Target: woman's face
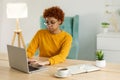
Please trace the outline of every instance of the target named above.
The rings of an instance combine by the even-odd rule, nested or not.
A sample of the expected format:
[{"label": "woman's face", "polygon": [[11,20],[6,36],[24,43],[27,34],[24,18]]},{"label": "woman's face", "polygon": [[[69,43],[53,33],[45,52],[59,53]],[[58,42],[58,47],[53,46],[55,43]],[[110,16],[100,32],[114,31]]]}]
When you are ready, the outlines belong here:
[{"label": "woman's face", "polygon": [[61,21],[56,19],[53,17],[48,17],[44,19],[46,20],[45,25],[46,25],[48,30],[52,33],[54,33],[58,31],[59,29],[59,28]]}]

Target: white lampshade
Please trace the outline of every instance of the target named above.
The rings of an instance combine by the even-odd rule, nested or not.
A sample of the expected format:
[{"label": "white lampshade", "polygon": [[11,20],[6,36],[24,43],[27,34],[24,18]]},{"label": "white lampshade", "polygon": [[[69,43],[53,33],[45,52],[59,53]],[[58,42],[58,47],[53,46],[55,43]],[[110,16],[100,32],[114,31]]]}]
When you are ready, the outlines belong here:
[{"label": "white lampshade", "polygon": [[8,3],[7,6],[7,17],[10,18],[26,18],[28,16],[28,12],[27,5],[26,3]]}]

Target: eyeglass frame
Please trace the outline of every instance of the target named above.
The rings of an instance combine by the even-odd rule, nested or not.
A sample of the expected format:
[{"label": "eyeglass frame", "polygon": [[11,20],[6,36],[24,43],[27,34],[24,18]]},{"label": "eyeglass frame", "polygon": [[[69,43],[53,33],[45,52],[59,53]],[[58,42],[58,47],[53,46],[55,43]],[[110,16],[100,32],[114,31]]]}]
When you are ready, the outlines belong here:
[{"label": "eyeglass frame", "polygon": [[59,21],[51,22],[53,21],[49,22],[44,22],[44,25],[48,26],[49,25],[53,25],[57,22]]}]

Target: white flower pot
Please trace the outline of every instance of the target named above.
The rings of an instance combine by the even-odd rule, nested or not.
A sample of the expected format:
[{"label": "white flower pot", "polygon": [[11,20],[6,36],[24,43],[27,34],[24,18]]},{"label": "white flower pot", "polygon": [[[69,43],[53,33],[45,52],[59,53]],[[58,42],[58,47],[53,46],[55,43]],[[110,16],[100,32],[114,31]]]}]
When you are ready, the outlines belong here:
[{"label": "white flower pot", "polygon": [[105,33],[108,32],[108,28],[103,28],[103,32]]},{"label": "white flower pot", "polygon": [[105,67],[106,65],[106,60],[96,60],[96,66],[101,67]]}]

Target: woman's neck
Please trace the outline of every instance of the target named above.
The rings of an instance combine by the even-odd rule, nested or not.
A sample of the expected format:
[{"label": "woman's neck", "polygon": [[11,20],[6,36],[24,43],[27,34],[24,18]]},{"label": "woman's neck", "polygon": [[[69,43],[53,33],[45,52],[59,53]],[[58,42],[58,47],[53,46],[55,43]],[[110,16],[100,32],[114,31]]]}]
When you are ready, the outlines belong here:
[{"label": "woman's neck", "polygon": [[53,34],[57,34],[61,32],[61,30],[59,29],[55,31],[54,30]]},{"label": "woman's neck", "polygon": [[49,32],[53,34],[57,34],[61,32],[63,30],[59,29],[55,29],[57,30],[51,31],[49,29]]},{"label": "woman's neck", "polygon": [[61,32],[61,30],[59,29],[50,33],[57,34]]}]

